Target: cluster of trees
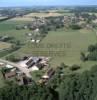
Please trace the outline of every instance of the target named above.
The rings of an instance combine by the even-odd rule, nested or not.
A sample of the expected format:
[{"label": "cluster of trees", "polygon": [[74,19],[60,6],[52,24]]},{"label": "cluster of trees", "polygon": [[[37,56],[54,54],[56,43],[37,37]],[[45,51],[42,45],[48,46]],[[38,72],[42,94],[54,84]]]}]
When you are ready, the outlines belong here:
[{"label": "cluster of trees", "polygon": [[48,17],[44,19],[44,23],[43,23],[40,21],[37,20],[40,18],[36,18],[37,25],[36,23],[29,24],[27,25],[30,30],[34,30],[38,27],[43,33],[47,33],[48,31],[55,30],[59,28],[65,27],[64,26],[64,22],[63,21],[64,17],[63,16],[60,16],[56,17]]},{"label": "cluster of trees", "polygon": [[74,24],[69,25],[70,28],[76,30],[78,30],[82,28],[80,25]]},{"label": "cluster of trees", "polygon": [[65,75],[65,72],[64,75],[61,68],[61,70],[57,70],[58,72],[54,78],[49,82],[48,86],[49,86],[53,89],[57,91],[59,95],[59,100],[97,100],[97,87],[96,89],[97,85],[97,65],[96,65],[92,67],[91,71],[86,71],[81,74],[73,73],[75,74]]},{"label": "cluster of trees", "polygon": [[5,36],[0,36],[0,41],[4,42],[8,42],[8,41],[13,39],[13,37]]},{"label": "cluster of trees", "polygon": [[32,85],[27,85],[19,86],[10,82],[2,88],[0,90],[0,100],[97,100],[97,65],[93,66],[91,70],[90,71],[86,71],[81,74],[73,73],[74,74],[65,75],[64,71],[63,70],[64,68],[68,68],[67,67],[65,64],[61,64],[61,66],[57,68],[56,73],[52,79],[50,80],[46,86],[44,85],[39,85],[37,84],[33,81]]},{"label": "cluster of trees", "polygon": [[88,53],[86,54],[82,52],[81,55],[81,60],[84,61],[90,60],[91,61],[97,61],[97,44],[93,45],[88,46]]},{"label": "cluster of trees", "polygon": [[88,48],[89,55],[88,53],[87,58],[89,60],[94,60],[95,61],[96,60],[97,62],[97,44],[93,45],[90,45]]},{"label": "cluster of trees", "polygon": [[63,27],[64,25],[64,21],[63,23],[64,16],[59,16],[57,17],[48,17],[47,20],[49,20],[48,24],[52,26],[55,26],[57,28]]},{"label": "cluster of trees", "polygon": [[84,18],[84,20],[88,23],[89,23],[97,18],[97,16],[94,14],[90,14],[86,12],[76,12],[75,15],[77,18],[81,18],[80,17]]},{"label": "cluster of trees", "polygon": [[18,46],[22,45],[21,44],[20,40],[17,40],[13,37],[5,35],[6,36],[0,36],[0,41],[5,42],[11,43],[17,45]]},{"label": "cluster of trees", "polygon": [[12,8],[2,8],[4,9],[0,10],[0,14],[3,16],[5,16],[9,19],[17,16],[21,16],[22,18],[22,16],[30,13],[34,10],[27,8],[13,9],[14,8],[10,9]]},{"label": "cluster of trees", "polygon": [[57,95],[57,91],[56,93],[55,91],[51,89],[46,87],[47,86],[42,86],[36,85],[33,81],[33,84],[29,86],[23,85],[24,86],[19,86],[15,84],[10,83],[8,84],[4,87],[0,89],[0,100],[58,100],[57,97],[58,99]]},{"label": "cluster of trees", "polygon": [[96,85],[97,81],[97,66],[94,66],[91,71],[86,71],[79,75],[80,74],[76,74],[70,75],[64,78],[62,82],[59,87],[58,92],[59,90],[59,100],[97,100],[97,83]]},{"label": "cluster of trees", "polygon": [[93,6],[95,7],[91,6],[87,6],[89,7],[75,7],[73,10],[72,8],[70,12],[74,12],[72,13],[79,12],[88,12],[97,13],[97,7]]}]

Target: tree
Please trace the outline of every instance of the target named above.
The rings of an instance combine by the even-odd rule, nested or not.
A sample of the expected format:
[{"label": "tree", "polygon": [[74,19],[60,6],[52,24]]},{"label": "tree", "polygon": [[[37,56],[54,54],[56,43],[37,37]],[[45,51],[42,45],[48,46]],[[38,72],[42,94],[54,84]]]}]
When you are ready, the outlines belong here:
[{"label": "tree", "polygon": [[78,30],[82,28],[80,26],[76,24],[73,24],[69,26],[71,28],[75,30]]},{"label": "tree", "polygon": [[90,45],[88,48],[89,53],[90,52],[93,52],[95,50],[95,46],[94,45]]},{"label": "tree", "polygon": [[31,84],[33,85],[25,86],[27,85],[19,86],[15,84],[7,85],[1,89],[0,90],[0,100],[58,100],[54,98],[57,98],[53,96],[55,95],[53,94],[56,94],[56,92],[51,90],[51,89],[44,86],[39,86],[34,83]]},{"label": "tree", "polygon": [[74,65],[70,67],[70,70],[75,71],[81,68],[79,67],[81,66],[75,65]]},{"label": "tree", "polygon": [[95,52],[90,52],[87,56],[88,60],[96,61],[97,59],[97,51],[93,51]]}]

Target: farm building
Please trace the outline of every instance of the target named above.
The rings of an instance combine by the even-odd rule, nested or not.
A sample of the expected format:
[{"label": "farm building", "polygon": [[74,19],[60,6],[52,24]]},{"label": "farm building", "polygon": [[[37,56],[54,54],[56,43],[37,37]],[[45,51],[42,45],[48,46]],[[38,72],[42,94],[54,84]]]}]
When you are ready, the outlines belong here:
[{"label": "farm building", "polygon": [[9,79],[15,77],[16,75],[16,68],[12,68],[14,69],[5,69],[4,73],[3,74],[3,75],[5,79]]},{"label": "farm building", "polygon": [[32,79],[27,77],[26,76],[24,73],[22,73],[18,75],[17,74],[16,81],[18,85],[27,85],[32,83]]},{"label": "farm building", "polygon": [[51,77],[55,74],[55,72],[53,68],[52,68],[48,70],[46,74],[42,76],[42,77],[39,81],[40,84],[45,84],[46,86],[46,84]]},{"label": "farm building", "polygon": [[52,67],[51,69],[49,69],[45,75],[41,77],[44,79],[50,79],[54,74],[55,72]]},{"label": "farm building", "polygon": [[30,57],[26,59],[26,60],[18,62],[20,63],[18,64],[22,67],[25,67],[30,70],[33,71],[37,70],[41,70],[43,68],[48,65],[48,59],[44,57]]}]

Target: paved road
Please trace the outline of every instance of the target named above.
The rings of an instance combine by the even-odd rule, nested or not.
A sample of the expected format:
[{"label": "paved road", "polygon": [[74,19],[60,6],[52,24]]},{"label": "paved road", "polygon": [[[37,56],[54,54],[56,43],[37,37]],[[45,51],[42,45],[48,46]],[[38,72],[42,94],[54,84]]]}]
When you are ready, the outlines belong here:
[{"label": "paved road", "polygon": [[30,70],[25,67],[21,67],[20,65],[6,60],[0,59],[0,62],[11,65],[17,68],[22,72],[26,74],[26,76],[31,78],[32,77],[30,73]]}]

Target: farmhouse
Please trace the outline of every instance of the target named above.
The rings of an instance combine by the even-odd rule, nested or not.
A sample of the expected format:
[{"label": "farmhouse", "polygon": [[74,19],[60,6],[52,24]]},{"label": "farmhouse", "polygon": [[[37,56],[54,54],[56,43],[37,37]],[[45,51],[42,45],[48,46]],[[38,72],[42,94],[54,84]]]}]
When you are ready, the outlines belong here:
[{"label": "farmhouse", "polygon": [[5,79],[9,79],[15,77],[16,75],[16,68],[12,68],[14,69],[7,69],[3,74],[3,75]]}]

